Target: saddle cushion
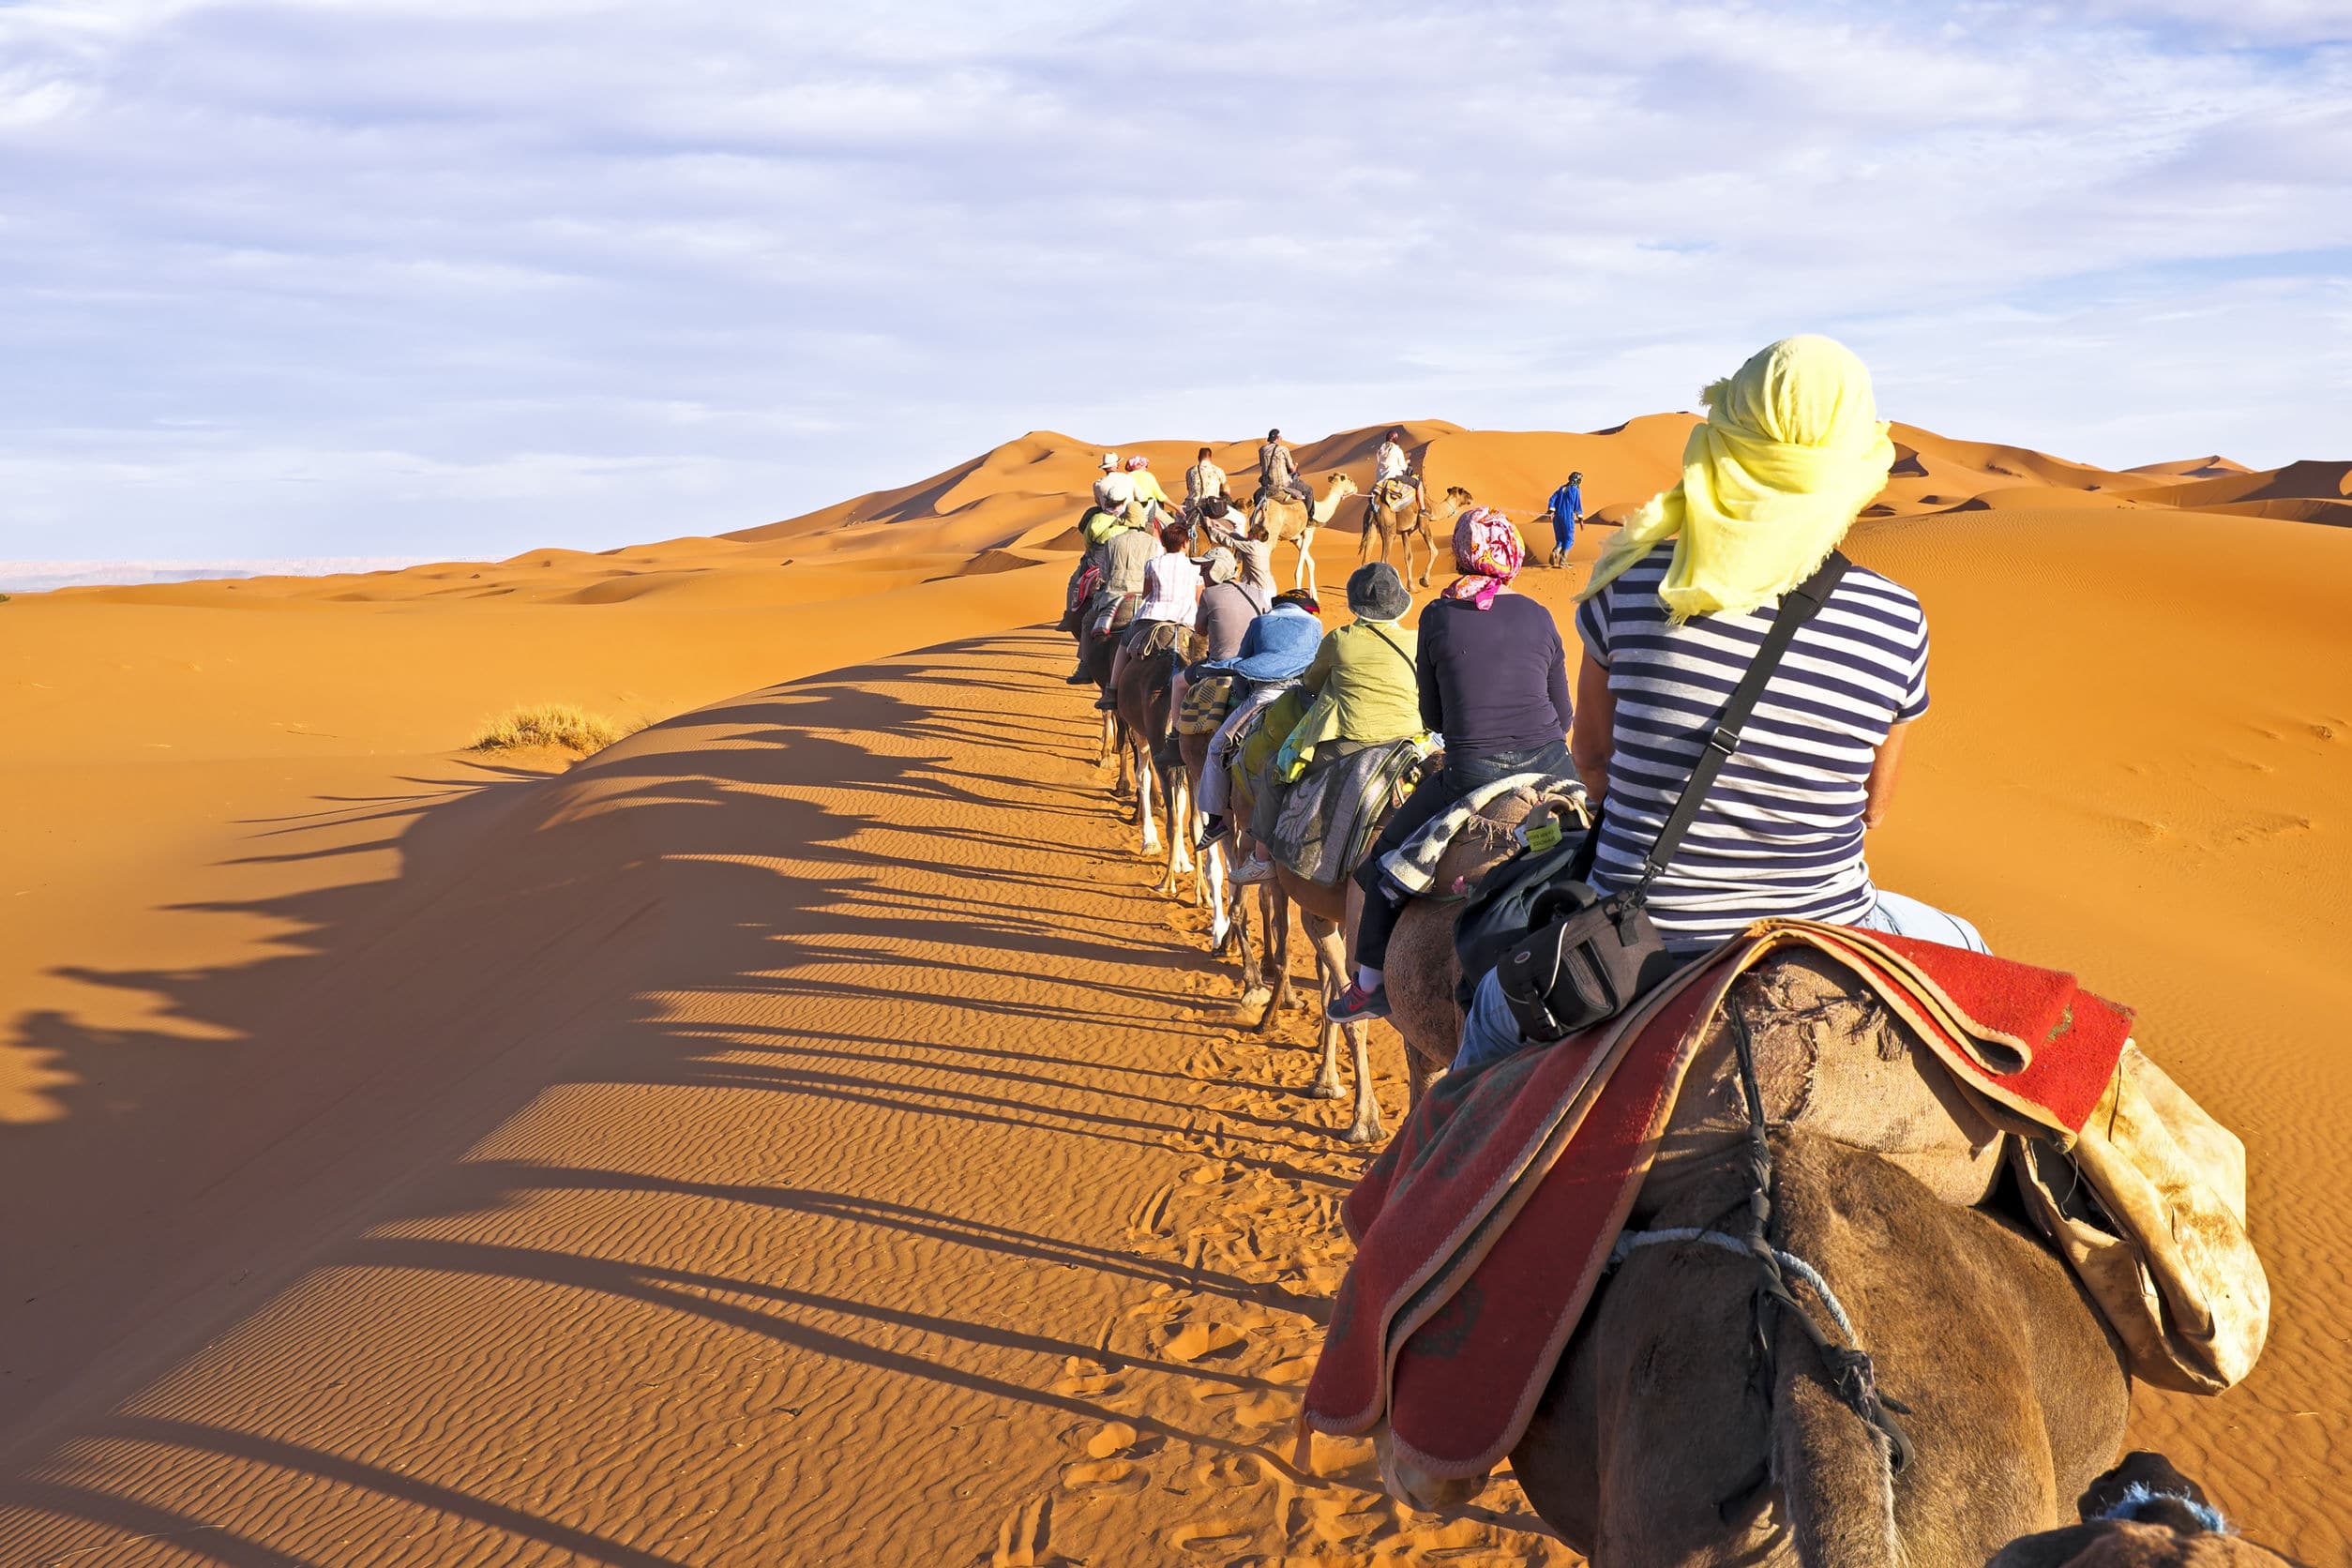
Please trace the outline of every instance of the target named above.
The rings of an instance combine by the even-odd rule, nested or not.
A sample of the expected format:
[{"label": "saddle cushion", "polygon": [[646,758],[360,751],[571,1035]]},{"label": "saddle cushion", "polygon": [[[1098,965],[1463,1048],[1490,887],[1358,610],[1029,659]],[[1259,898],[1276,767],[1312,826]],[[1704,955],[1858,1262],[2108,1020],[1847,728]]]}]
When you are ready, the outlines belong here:
[{"label": "saddle cushion", "polygon": [[1195,628],[1164,620],[1133,621],[1125,630],[1124,644],[1131,659],[1143,659],[1172,650],[1176,651],[1180,661],[1188,664],[1203,655],[1206,641]]},{"label": "saddle cushion", "polygon": [[1293,784],[1261,786],[1275,791],[1280,803],[1267,837],[1271,855],[1305,881],[1323,886],[1339,887],[1369,849],[1380,829],[1410,792],[1431,747],[1417,736],[1350,750],[1315,761]]},{"label": "saddle cushion", "polygon": [[1221,674],[1205,677],[1187,687],[1184,703],[1175,720],[1175,730],[1184,734],[1212,734],[1220,728],[1233,707],[1235,677]]},{"label": "saddle cushion", "polygon": [[[1745,1138],[1727,1064],[1732,1012],[1750,1021],[1768,1115],[1880,1152],[1954,1201],[1983,1195],[1986,1151],[2029,1143],[2082,1151],[2112,1134],[2101,1122],[2102,1088],[2153,1081],[2126,1066],[2131,1014],[2080,989],[2072,976],[1964,951],[1810,922],[1770,920],[1681,972],[1633,1011],[1577,1036],[1440,1078],[1348,1199],[1342,1214],[1359,1249],[1333,1305],[1324,1349],[1305,1395],[1304,1421],[1328,1434],[1365,1433],[1387,1420],[1394,1455],[1425,1477],[1483,1475],[1515,1444],[1603,1274],[1621,1227],[1658,1201],[1649,1187]],[[2131,1214],[2124,1182],[2093,1156],[2078,1172],[2143,1258],[2186,1226],[2201,1235],[2195,1246],[2173,1244],[2174,1275],[2210,1290],[2217,1275],[2194,1260],[2226,1257],[2233,1269],[2260,1271],[2182,1168],[2165,1173],[2125,1158],[2156,1199]],[[2180,1345],[2142,1352],[2093,1274],[2076,1274],[2124,1341],[2135,1375]],[[2216,1310],[2205,1319],[2247,1333],[2252,1314]]]}]

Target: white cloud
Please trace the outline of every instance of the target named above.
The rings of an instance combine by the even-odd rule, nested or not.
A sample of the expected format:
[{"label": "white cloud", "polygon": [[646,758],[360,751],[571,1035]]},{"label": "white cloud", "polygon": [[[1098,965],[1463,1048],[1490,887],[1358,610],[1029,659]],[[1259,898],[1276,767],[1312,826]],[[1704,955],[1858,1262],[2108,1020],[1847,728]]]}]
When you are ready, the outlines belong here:
[{"label": "white cloud", "polygon": [[1108,438],[1345,426],[1404,414],[1512,426],[1596,427],[1689,397],[1747,347],[1791,329],[1837,331],[1873,358],[1891,413],[2117,463],[2218,447],[2257,463],[2329,451],[2352,382],[2343,285],[2352,241],[2352,59],[2335,7],[2254,0],[2219,23],[2195,6],[1517,5],[850,6],[191,1],[0,9],[0,548],[11,555],[380,550],[497,554],[551,539],[591,546],[747,525],[937,469],[1018,430],[1044,426]]}]

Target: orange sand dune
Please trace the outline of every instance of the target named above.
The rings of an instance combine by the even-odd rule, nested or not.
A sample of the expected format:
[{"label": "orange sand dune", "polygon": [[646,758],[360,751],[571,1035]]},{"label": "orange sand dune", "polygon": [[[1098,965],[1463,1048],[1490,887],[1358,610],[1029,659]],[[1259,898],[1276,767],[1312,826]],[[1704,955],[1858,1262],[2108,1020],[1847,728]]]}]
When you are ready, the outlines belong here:
[{"label": "orange sand dune", "polygon": [[[1231,974],[1199,957],[1197,912],[1154,897],[1105,792],[1063,639],[1030,627],[1058,612],[1068,531],[1100,448],[1040,431],[923,482],[738,535],[349,577],[76,590],[1,603],[0,1239],[0,1564],[1374,1562],[1560,1560],[1505,1485],[1454,1521],[1410,1515],[1382,1500],[1360,1446],[1324,1446],[1317,1479],[1286,1469],[1289,1419],[1346,1248],[1334,1205],[1364,1156],[1335,1143],[1336,1108],[1306,1102],[1304,1015],[1260,1042],[1233,1016]],[[2065,967],[2141,1010],[2142,1040],[2250,1143],[2255,1226],[2279,1297],[2270,1353],[2247,1385],[2216,1401],[2144,1395],[2134,1431],[2199,1471],[2256,1532],[2318,1562],[2352,1550],[2330,1503],[2348,1479],[2329,1422],[2347,1405],[2352,1169],[2329,1114],[2352,1085],[2332,1044],[2352,944],[2352,665],[2342,656],[2352,533],[2244,508],[2343,505],[2343,463],[2244,475],[2207,459],[2125,475],[1899,427],[1906,461],[1851,550],[1919,590],[1935,623],[1934,705],[1874,862],[1884,882],[1968,912],[2004,952]],[[1406,424],[1432,476],[1527,514],[1576,466],[1591,504],[1621,511],[1672,477],[1689,416],[1662,414],[1591,436]],[[584,763],[458,751],[488,713],[544,699],[662,722]],[[1304,468],[1367,478],[1377,426],[1301,445]],[[1529,588],[1562,615],[1606,526]],[[1198,441],[1141,444],[1171,489]],[[1319,545],[1327,583],[1353,563],[1346,520]],[[1381,1038],[1386,1111],[1403,1110],[1394,1040]],[[1249,441],[1212,445],[1237,475],[1255,464]]]}]

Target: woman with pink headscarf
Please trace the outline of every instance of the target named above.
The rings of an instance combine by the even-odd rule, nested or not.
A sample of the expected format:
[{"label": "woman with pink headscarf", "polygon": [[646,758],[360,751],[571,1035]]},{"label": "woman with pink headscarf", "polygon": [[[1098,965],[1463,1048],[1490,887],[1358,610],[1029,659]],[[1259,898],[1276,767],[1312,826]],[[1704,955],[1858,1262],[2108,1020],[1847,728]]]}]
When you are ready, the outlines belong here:
[{"label": "woman with pink headscarf", "polygon": [[1131,484],[1134,504],[1146,509],[1143,517],[1147,524],[1156,530],[1162,526],[1165,520],[1149,509],[1155,506],[1169,517],[1174,515],[1175,507],[1150,469],[1148,458],[1141,454],[1133,454],[1124,462],[1124,472]]},{"label": "woman with pink headscarf", "polygon": [[1431,819],[1482,785],[1519,773],[1574,777],[1565,738],[1574,721],[1562,638],[1549,611],[1510,586],[1525,560],[1525,546],[1515,527],[1499,510],[1474,505],[1456,520],[1453,544],[1457,577],[1419,616],[1418,684],[1422,722],[1444,736],[1444,767],[1427,776],[1391,818],[1355,875],[1367,895],[1355,939],[1356,979],[1329,1007],[1329,1017],[1343,1023],[1388,1016],[1382,971],[1388,942],[1408,894],[1380,872],[1380,863]]}]

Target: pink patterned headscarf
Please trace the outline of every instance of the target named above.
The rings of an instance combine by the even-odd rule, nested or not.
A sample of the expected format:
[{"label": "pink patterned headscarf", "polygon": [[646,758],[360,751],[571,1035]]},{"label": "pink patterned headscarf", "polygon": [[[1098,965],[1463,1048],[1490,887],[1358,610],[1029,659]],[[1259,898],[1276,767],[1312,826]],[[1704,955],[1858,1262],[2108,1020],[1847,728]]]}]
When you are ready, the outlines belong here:
[{"label": "pink patterned headscarf", "polygon": [[1476,505],[1464,512],[1456,521],[1453,541],[1456,568],[1461,575],[1441,592],[1447,597],[1471,600],[1479,611],[1488,610],[1502,588],[1517,575],[1525,557],[1525,545],[1516,529],[1499,509]]}]

